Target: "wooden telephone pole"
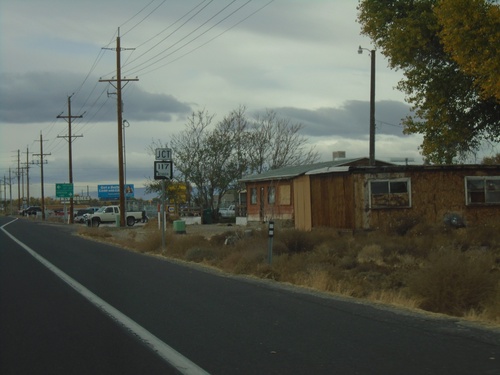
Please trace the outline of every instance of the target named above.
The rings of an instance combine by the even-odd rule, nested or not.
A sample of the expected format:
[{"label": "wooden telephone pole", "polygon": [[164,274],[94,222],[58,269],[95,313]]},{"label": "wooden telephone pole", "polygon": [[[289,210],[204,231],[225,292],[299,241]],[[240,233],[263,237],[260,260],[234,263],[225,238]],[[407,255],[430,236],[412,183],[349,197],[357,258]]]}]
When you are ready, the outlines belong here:
[{"label": "wooden telephone pole", "polygon": [[38,154],[33,154],[33,156],[39,156],[40,158],[39,164],[41,168],[41,202],[42,216],[42,220],[45,220],[46,216],[45,215],[45,210],[44,191],[44,176],[43,165],[48,161],[44,161],[44,156],[52,155],[50,153],[48,154],[44,154],[43,151],[43,143],[42,132],[40,132],[40,153]]},{"label": "wooden telephone pole", "polygon": [[[58,115],[57,118],[63,118],[67,120],[68,124],[68,136],[58,136],[58,138],[67,138],[69,146],[69,184],[73,184],[72,158],[72,144],[73,138],[84,136],[82,135],[72,135],[71,130],[72,118],[82,118],[82,115],[76,116],[71,116],[71,99],[72,95],[68,97],[68,115],[66,116]],[[73,198],[71,195],[70,200],[70,204],[69,221],[72,225],[74,222],[74,205]]]},{"label": "wooden telephone pole", "polygon": [[[100,79],[99,82],[108,82],[116,89],[117,99],[118,148],[119,179],[119,196],[120,218],[120,225],[121,227],[125,226],[125,185],[124,171],[123,138],[123,132],[122,128],[123,124],[123,114],[122,89],[130,81],[138,81],[138,78],[129,79],[121,77],[121,51],[126,50],[133,50],[133,48],[121,48],[120,41],[120,34],[118,28],[118,35],[116,41],[116,48],[114,49],[116,52],[116,79]],[[112,48],[104,48],[108,50]],[[123,87],[121,83],[125,83]]]}]

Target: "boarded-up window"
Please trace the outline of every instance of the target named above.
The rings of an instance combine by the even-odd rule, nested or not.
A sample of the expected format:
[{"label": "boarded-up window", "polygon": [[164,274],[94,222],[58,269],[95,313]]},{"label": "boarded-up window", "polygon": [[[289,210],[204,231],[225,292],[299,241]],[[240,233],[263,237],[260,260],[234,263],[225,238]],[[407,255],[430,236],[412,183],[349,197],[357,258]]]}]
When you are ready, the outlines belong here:
[{"label": "boarded-up window", "polygon": [[253,205],[257,204],[257,189],[255,188],[251,188],[251,195],[250,199],[251,197],[250,203]]},{"label": "boarded-up window", "polygon": [[283,185],[279,187],[279,204],[282,205],[290,205],[291,203],[291,186],[289,185]]},{"label": "boarded-up window", "polygon": [[370,208],[407,208],[411,206],[410,185],[410,179],[393,179],[391,180],[374,180],[370,181]]},{"label": "boarded-up window", "polygon": [[500,176],[498,177],[466,177],[466,205],[483,204],[500,204]]},{"label": "boarded-up window", "polygon": [[274,186],[270,186],[272,187],[268,187],[268,204],[275,204],[276,198],[276,190]]}]

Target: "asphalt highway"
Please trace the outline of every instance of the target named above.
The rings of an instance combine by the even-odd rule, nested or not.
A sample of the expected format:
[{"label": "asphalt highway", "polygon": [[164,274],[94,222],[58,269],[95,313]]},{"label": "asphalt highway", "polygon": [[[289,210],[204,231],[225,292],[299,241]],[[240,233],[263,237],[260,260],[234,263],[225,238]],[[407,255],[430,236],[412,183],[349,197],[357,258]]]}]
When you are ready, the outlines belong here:
[{"label": "asphalt highway", "polygon": [[455,319],[406,312],[349,299],[334,297],[272,282],[225,275],[198,267],[140,254],[83,239],[74,234],[74,227],[1,217],[0,222],[0,374],[334,374],[407,374],[500,375],[500,331],[478,327]]}]

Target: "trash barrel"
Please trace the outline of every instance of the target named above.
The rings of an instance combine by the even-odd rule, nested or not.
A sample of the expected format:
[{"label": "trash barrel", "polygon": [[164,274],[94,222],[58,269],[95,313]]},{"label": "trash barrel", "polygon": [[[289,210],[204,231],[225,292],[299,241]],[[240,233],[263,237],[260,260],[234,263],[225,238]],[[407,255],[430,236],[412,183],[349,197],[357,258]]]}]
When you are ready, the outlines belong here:
[{"label": "trash barrel", "polygon": [[186,232],[186,228],[185,221],[181,220],[177,220],[173,221],[173,227],[174,233],[179,234],[185,234]]},{"label": "trash barrel", "polygon": [[211,224],[213,223],[212,214],[212,210],[210,209],[204,209],[203,212],[202,220],[203,224]]},{"label": "trash barrel", "polygon": [[120,216],[121,215],[117,214],[115,216],[115,221],[116,227],[120,227]]}]

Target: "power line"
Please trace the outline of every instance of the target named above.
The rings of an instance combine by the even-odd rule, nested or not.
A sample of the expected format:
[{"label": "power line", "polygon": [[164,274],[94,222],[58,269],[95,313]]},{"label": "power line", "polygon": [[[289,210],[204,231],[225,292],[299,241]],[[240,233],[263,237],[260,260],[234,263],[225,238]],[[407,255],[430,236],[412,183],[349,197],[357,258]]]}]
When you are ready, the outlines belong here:
[{"label": "power line", "polygon": [[[204,6],[194,14],[178,27],[164,38],[157,43],[139,56],[135,59],[131,61],[126,65],[124,65],[124,69],[127,65],[129,65],[133,63],[142,57],[162,43],[170,37],[184,26],[201,12],[209,5],[211,4],[213,0],[210,0],[209,3]],[[161,55],[165,51],[171,48],[172,46],[168,47],[168,48],[144,62],[133,68],[131,69],[136,69],[137,67],[142,65],[153,59],[159,55]],[[167,30],[171,27],[169,27],[163,30],[160,34]],[[172,26],[175,25],[176,21]],[[233,2],[235,1],[237,0],[233,0]]]},{"label": "power line", "polygon": [[228,7],[237,0],[233,0],[231,3],[194,30],[185,36],[165,50],[144,63],[140,64],[134,68],[132,68],[132,72],[127,74],[135,75],[144,70],[150,67],[172,55],[185,47],[204,35],[234,14],[244,7],[249,4],[253,0],[249,0],[225,17],[216,23],[181,46],[165,56],[153,62],[147,66],[140,69],[136,69],[140,66],[143,65],[149,61],[160,55],[164,53],[201,28],[218,15],[228,8]]},{"label": "power line", "polygon": [[[133,27],[123,34],[122,33],[122,37],[124,36],[134,29],[138,26],[153,13],[159,8],[167,1],[165,0],[164,0],[155,8],[140,21],[133,26]],[[138,15],[152,3],[155,1],[153,0],[150,3],[143,8],[137,13],[123,24],[119,27],[121,27],[127,23]]]},{"label": "power line", "polygon": [[[225,30],[216,35],[200,45],[170,61],[146,72],[142,73],[144,75],[151,73],[176,61],[177,61],[186,56],[203,47],[232,29],[248,19],[275,1],[271,0],[270,1],[247,16],[231,26]],[[174,51],[175,52],[178,50]]]}]

